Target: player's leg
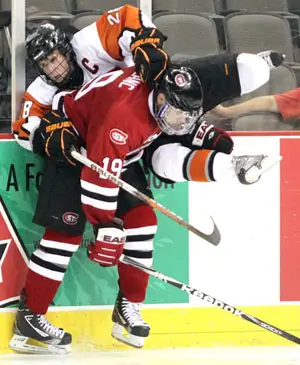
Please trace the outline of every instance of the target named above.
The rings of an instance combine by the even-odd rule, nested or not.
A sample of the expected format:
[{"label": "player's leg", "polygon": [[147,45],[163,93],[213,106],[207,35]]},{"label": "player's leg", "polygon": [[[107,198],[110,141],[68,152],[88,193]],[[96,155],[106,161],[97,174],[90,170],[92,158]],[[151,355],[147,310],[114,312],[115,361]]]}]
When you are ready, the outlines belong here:
[{"label": "player's leg", "polygon": [[[145,338],[149,335],[150,327],[142,318],[139,309],[141,303],[145,300],[149,277],[150,276],[128,265],[119,262],[118,268],[119,276],[119,293],[117,297],[112,317],[114,324],[112,332],[113,337],[134,347],[143,347]],[[120,190],[117,214],[123,219],[127,237],[124,247],[124,254],[148,266],[152,266],[153,254],[153,242],[157,227],[157,218],[152,208],[133,197],[124,191]],[[148,186],[144,173],[139,163],[135,163],[128,168],[122,175],[122,179],[134,186],[147,195],[152,197],[152,193]],[[124,328],[127,334],[123,334]]]},{"label": "player's leg", "polygon": [[[14,335],[9,345],[12,349],[23,352],[68,352],[71,342],[71,335],[47,321],[44,316],[53,300],[62,281],[68,265],[72,256],[77,250],[81,242],[85,222],[85,218],[81,208],[79,179],[81,171],[71,168],[57,168],[45,160],[43,179],[39,192],[39,197],[34,219],[35,223],[47,227],[38,248],[32,253],[24,287],[22,291],[13,330]],[[46,344],[49,348],[30,345],[27,343],[28,339],[34,339]]]},{"label": "player's leg", "polygon": [[146,161],[146,166],[152,170],[155,175],[167,182],[194,181],[204,182],[211,181],[223,181],[236,179],[243,184],[252,184],[258,181],[263,173],[280,161],[281,156],[272,157],[264,154],[235,156],[233,155],[206,149],[192,150],[179,143],[170,143],[159,146],[154,152],[149,149],[148,157]]}]

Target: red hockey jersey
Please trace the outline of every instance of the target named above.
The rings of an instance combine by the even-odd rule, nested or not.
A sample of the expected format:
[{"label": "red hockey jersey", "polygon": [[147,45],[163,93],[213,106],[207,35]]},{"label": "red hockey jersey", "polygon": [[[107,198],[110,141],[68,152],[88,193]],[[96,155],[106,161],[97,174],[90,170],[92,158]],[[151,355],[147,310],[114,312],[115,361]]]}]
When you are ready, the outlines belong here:
[{"label": "red hockey jersey", "polygon": [[[160,130],[152,114],[153,94],[147,86],[141,82],[133,67],[111,72],[94,79],[79,90],[64,96],[64,105],[65,111],[72,121],[80,136],[86,144],[88,158],[92,160],[114,174],[120,176],[123,167],[139,159],[143,153],[143,149],[159,136]],[[118,188],[111,182],[102,178],[96,173],[88,168],[84,168],[81,175],[82,201],[88,219],[92,224],[105,221],[110,221],[114,216],[117,206]]]}]

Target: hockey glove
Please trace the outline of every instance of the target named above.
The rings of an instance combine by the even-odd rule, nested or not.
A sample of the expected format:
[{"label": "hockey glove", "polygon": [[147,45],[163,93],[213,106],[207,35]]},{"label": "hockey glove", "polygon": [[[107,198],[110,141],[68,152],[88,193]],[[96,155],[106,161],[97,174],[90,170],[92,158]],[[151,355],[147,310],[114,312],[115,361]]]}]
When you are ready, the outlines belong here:
[{"label": "hockey glove", "polygon": [[206,121],[198,121],[195,127],[188,137],[190,139],[192,146],[197,147],[203,149],[213,150],[224,153],[229,154],[231,153],[233,149],[234,143],[232,139],[228,133],[224,130],[220,129],[216,127],[212,124]]},{"label": "hockey glove", "polygon": [[271,70],[278,67],[283,63],[285,59],[285,55],[279,52],[270,50],[269,50],[258,53],[257,55],[266,61],[268,65]]},{"label": "hockey glove", "polygon": [[40,134],[46,155],[56,163],[60,165],[68,164],[66,165],[76,166],[77,162],[72,158],[70,151],[73,146],[77,149],[80,147],[80,141],[73,127],[72,123],[69,119],[64,116],[60,115],[57,111],[50,111],[45,114],[41,121],[38,131]]},{"label": "hockey glove", "polygon": [[107,267],[116,265],[119,261],[119,259],[123,251],[124,244],[126,240],[126,235],[123,229],[123,222],[119,219],[115,218],[112,222],[106,223],[100,223],[94,227],[96,239],[94,244],[88,244],[88,257],[90,260],[98,263],[102,266]]},{"label": "hockey glove", "polygon": [[153,86],[154,82],[158,81],[160,77],[166,69],[169,61],[169,57],[167,53],[163,50],[163,44],[167,37],[162,34],[158,29],[154,28],[142,28],[139,32],[137,36],[132,42],[130,46],[135,64],[137,74],[141,77],[142,82],[147,83],[151,87]]}]

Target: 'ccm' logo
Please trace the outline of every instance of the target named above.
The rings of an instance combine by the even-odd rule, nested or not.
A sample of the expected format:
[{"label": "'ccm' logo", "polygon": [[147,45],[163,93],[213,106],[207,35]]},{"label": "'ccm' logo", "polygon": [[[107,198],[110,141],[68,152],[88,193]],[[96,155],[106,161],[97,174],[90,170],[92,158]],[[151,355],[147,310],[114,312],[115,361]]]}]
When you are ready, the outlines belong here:
[{"label": "'ccm' logo", "polygon": [[127,134],[122,131],[118,129],[115,128],[110,131],[110,138],[112,142],[118,144],[118,145],[122,145],[126,144],[126,143],[128,136]]}]

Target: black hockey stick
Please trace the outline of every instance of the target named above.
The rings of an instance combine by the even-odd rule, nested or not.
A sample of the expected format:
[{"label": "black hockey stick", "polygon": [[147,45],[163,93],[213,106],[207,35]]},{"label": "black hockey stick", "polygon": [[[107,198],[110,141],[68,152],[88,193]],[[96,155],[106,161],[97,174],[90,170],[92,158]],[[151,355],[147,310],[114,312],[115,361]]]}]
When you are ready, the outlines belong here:
[{"label": "black hockey stick", "polygon": [[92,161],[85,157],[74,149],[71,153],[73,158],[80,162],[84,165],[88,167],[98,173],[129,193],[170,218],[187,229],[208,242],[216,246],[220,243],[221,237],[218,228],[212,218],[213,226],[213,232],[210,234],[206,234],[198,229],[192,225],[186,222],[180,217],[173,212],[162,205],[153,199],[152,199],[121,179],[112,174],[98,165]]},{"label": "black hockey stick", "polygon": [[238,309],[216,298],[206,294],[197,289],[191,287],[161,273],[152,268],[147,267],[140,263],[126,256],[122,255],[120,259],[121,262],[128,264],[150,275],[155,277],[160,280],[173,286],[187,293],[195,296],[209,303],[243,319],[286,339],[297,344],[300,344],[300,338],[297,337],[289,333],[271,325],[255,317],[245,313]]}]

